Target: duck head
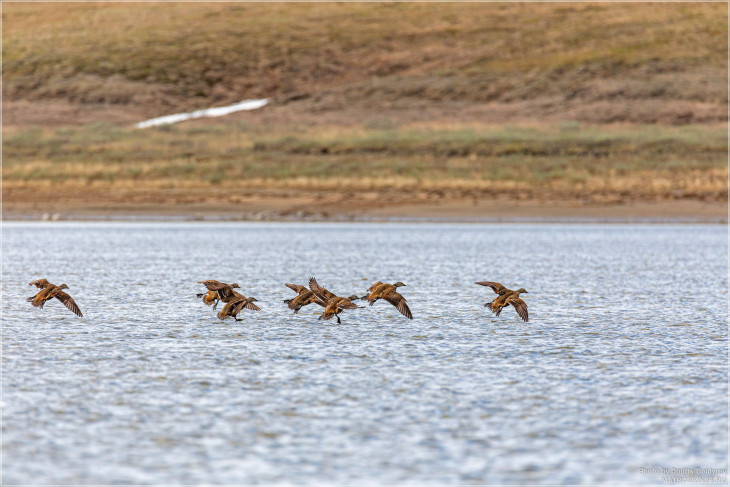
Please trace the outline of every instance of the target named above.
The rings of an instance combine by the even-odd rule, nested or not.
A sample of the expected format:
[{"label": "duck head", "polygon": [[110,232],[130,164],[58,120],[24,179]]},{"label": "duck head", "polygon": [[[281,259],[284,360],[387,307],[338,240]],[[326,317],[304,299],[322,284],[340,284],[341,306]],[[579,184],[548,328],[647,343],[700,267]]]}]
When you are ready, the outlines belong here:
[{"label": "duck head", "polygon": [[394,284],[394,287],[401,287],[406,286],[405,284],[399,281]]},{"label": "duck head", "polygon": [[527,293],[529,292],[524,289],[525,288],[520,288],[520,289],[516,291],[519,293]]},{"label": "duck head", "polygon": [[230,287],[235,288],[240,288],[240,286],[236,283],[234,283],[230,285],[232,286]]},{"label": "duck head", "polygon": [[347,298],[347,299],[351,301],[357,300],[360,299],[357,295],[352,295]]},{"label": "duck head", "polygon": [[254,302],[258,300],[254,297],[249,297],[248,300],[249,304],[250,302]]},{"label": "duck head", "polygon": [[69,287],[64,283],[59,286],[59,289],[69,289]]}]

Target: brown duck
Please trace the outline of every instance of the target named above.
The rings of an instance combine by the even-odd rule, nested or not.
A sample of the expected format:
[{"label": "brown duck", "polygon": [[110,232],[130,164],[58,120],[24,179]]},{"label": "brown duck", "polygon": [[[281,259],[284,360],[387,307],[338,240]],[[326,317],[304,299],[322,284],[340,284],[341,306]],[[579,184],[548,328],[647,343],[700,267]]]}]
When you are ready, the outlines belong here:
[{"label": "brown duck", "polygon": [[205,280],[203,281],[198,281],[198,283],[202,284],[210,291],[216,292],[219,300],[227,303],[232,297],[234,292],[233,288],[241,288],[237,283],[230,284],[224,283],[214,280]]},{"label": "brown duck", "polygon": [[253,297],[246,297],[234,291],[232,296],[217,315],[220,320],[224,320],[231,316],[237,321],[243,321],[237,318],[237,315],[243,308],[255,311],[260,311],[261,309],[252,302],[258,301]]},{"label": "brown duck", "polygon": [[390,293],[388,292],[394,291],[399,287],[405,286],[405,284],[399,281],[394,284],[382,283],[381,281],[377,281],[368,288],[369,294],[363,297],[363,299],[368,301],[370,306],[371,306],[379,299],[383,298],[384,295]]},{"label": "brown duck", "polygon": [[400,281],[393,284],[389,284],[378,281],[367,290],[371,293],[362,298],[368,300],[370,307],[379,299],[384,299],[392,305],[403,315],[410,319],[413,319],[412,314],[407,304],[406,300],[401,294],[397,292],[397,288],[406,285]]},{"label": "brown duck", "polygon": [[339,315],[340,312],[346,309],[357,309],[359,307],[351,301],[361,299],[354,295],[347,298],[339,297],[319,285],[314,277],[309,280],[310,289],[317,299],[323,302],[325,306],[323,314],[317,319],[322,320],[328,320],[335,316],[338,324],[342,324]]},{"label": "brown duck", "polygon": [[202,298],[203,304],[210,306],[212,305],[214,310],[216,309],[219,302],[220,301],[219,296],[217,291],[207,291],[209,292],[196,294],[196,298]]},{"label": "brown duck", "polygon": [[526,303],[519,297],[521,293],[528,293],[523,287],[515,291],[506,288],[499,283],[488,281],[475,282],[477,284],[489,287],[499,296],[491,302],[485,303],[484,307],[488,307],[498,317],[503,308],[508,305],[512,305],[515,309],[520,317],[526,322],[528,321],[528,309]]},{"label": "brown duck", "polygon": [[294,314],[297,314],[301,308],[310,304],[314,303],[324,307],[325,303],[318,299],[312,291],[306,287],[301,285],[286,283],[285,285],[296,292],[297,292],[297,297],[283,301],[288,305],[288,308],[294,310]]},{"label": "brown duck", "polygon": [[55,298],[62,302],[65,306],[79,317],[83,316],[78,306],[70,295],[64,292],[63,289],[69,289],[65,283],[58,286],[51,284],[46,281],[47,286],[46,286],[34,296],[26,299],[35,307],[43,308],[45,303],[51,299]]}]

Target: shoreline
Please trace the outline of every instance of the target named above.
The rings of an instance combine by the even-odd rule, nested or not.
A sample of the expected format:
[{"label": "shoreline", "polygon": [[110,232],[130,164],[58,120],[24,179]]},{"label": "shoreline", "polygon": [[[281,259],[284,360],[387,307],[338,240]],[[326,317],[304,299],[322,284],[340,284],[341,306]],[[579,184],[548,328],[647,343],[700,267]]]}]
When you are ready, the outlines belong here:
[{"label": "shoreline", "polygon": [[310,201],[294,201],[290,198],[258,198],[245,204],[226,204],[221,202],[198,204],[149,203],[145,204],[82,204],[54,205],[53,211],[46,211],[34,205],[3,202],[2,221],[79,221],[184,222],[191,221],[214,222],[342,222],[365,223],[523,223],[569,224],[602,223],[608,224],[627,223],[728,224],[728,206],[726,202],[685,200],[650,202],[628,202],[620,204],[584,204],[576,201],[502,200],[454,200],[435,203],[406,203],[381,207],[362,205],[334,207],[330,205],[312,205]]}]

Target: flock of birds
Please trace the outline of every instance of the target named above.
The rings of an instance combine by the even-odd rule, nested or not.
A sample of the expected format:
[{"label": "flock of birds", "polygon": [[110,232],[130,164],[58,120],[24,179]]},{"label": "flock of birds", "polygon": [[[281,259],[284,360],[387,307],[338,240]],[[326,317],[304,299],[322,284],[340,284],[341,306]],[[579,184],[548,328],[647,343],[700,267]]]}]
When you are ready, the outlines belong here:
[{"label": "flock of birds", "polygon": [[[398,311],[409,319],[414,319],[404,297],[396,291],[398,287],[406,286],[401,282],[390,284],[377,281],[368,289],[368,293],[361,297],[354,295],[347,297],[340,297],[323,287],[312,277],[309,281],[309,287],[297,284],[285,283],[287,287],[297,293],[296,297],[283,301],[296,315],[301,308],[310,304],[316,304],[325,309],[318,319],[328,320],[334,317],[341,325],[340,313],[346,310],[361,308],[352,301],[367,300],[371,306],[380,299],[384,300],[395,306]],[[256,298],[246,297],[233,289],[241,287],[237,283],[229,284],[213,280],[198,281],[208,289],[208,292],[195,295],[207,305],[212,305],[215,310],[219,302],[226,303],[218,314],[218,318],[222,320],[232,317],[237,321],[242,321],[236,317],[241,310],[246,309],[257,311],[261,309],[252,303]]]},{"label": "flock of birds", "polygon": [[[283,301],[296,315],[301,308],[310,304],[315,304],[325,309],[318,319],[328,320],[334,317],[341,325],[340,313],[346,310],[361,308],[353,301],[366,300],[371,306],[381,299],[392,305],[405,317],[413,320],[413,316],[405,298],[396,290],[406,285],[401,282],[391,284],[378,281],[371,285],[364,296],[352,295],[346,298],[338,296],[323,287],[312,277],[309,281],[309,287],[301,285],[286,283],[287,287],[298,294],[294,297]],[[236,321],[243,321],[236,316],[244,309],[255,311],[262,310],[255,303],[257,299],[253,297],[247,297],[235,290],[241,287],[236,283],[229,284],[213,280],[198,281],[207,288],[207,292],[196,294],[197,298],[201,298],[203,303],[216,309],[220,302],[225,303],[216,316],[222,321],[232,316]],[[475,284],[490,287],[498,296],[484,305],[498,317],[504,307],[512,306],[523,321],[528,322],[528,311],[526,303],[520,298],[520,294],[528,292],[524,289],[511,290],[496,282],[488,281],[480,281]],[[79,317],[83,316],[78,306],[70,295],[63,290],[69,288],[65,283],[57,286],[42,278],[28,284],[41,290],[26,300],[36,307],[42,308],[47,301],[56,298]]]}]

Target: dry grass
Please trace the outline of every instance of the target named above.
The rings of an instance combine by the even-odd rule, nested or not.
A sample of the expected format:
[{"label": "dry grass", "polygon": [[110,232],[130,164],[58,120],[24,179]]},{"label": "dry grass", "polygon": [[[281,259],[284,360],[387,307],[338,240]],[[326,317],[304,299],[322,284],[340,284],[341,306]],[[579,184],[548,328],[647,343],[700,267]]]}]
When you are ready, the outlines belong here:
[{"label": "dry grass", "polygon": [[[718,3],[672,4],[500,4],[327,3],[293,4],[164,3],[139,5],[106,3],[58,4],[7,3],[3,5],[3,91],[12,100],[66,100],[73,103],[133,106],[151,115],[260,97],[272,97],[281,102],[293,96],[313,109],[335,111],[354,103],[363,109],[396,105],[401,108],[420,103],[510,103],[535,101],[532,112],[545,115],[550,111],[539,108],[549,100],[551,110],[568,104],[632,101],[707,103],[714,107],[706,113],[668,115],[673,123],[725,119],[727,100],[727,5]],[[607,113],[603,118],[619,117],[632,121],[630,113]],[[639,109],[640,121],[654,122]]]},{"label": "dry grass", "polygon": [[606,128],[580,125],[513,127],[466,126],[462,127],[414,126],[392,130],[357,128],[353,129],[315,127],[304,133],[282,133],[274,137],[233,124],[182,125],[144,131],[107,125],[50,129],[7,130],[4,139],[4,187],[30,187],[48,182],[70,184],[82,187],[100,183],[121,188],[128,184],[180,188],[261,188],[370,191],[445,192],[463,196],[472,193],[515,196],[549,194],[584,198],[597,193],[641,199],[685,197],[727,199],[727,139],[725,126],[693,126],[675,127],[639,126]]}]

